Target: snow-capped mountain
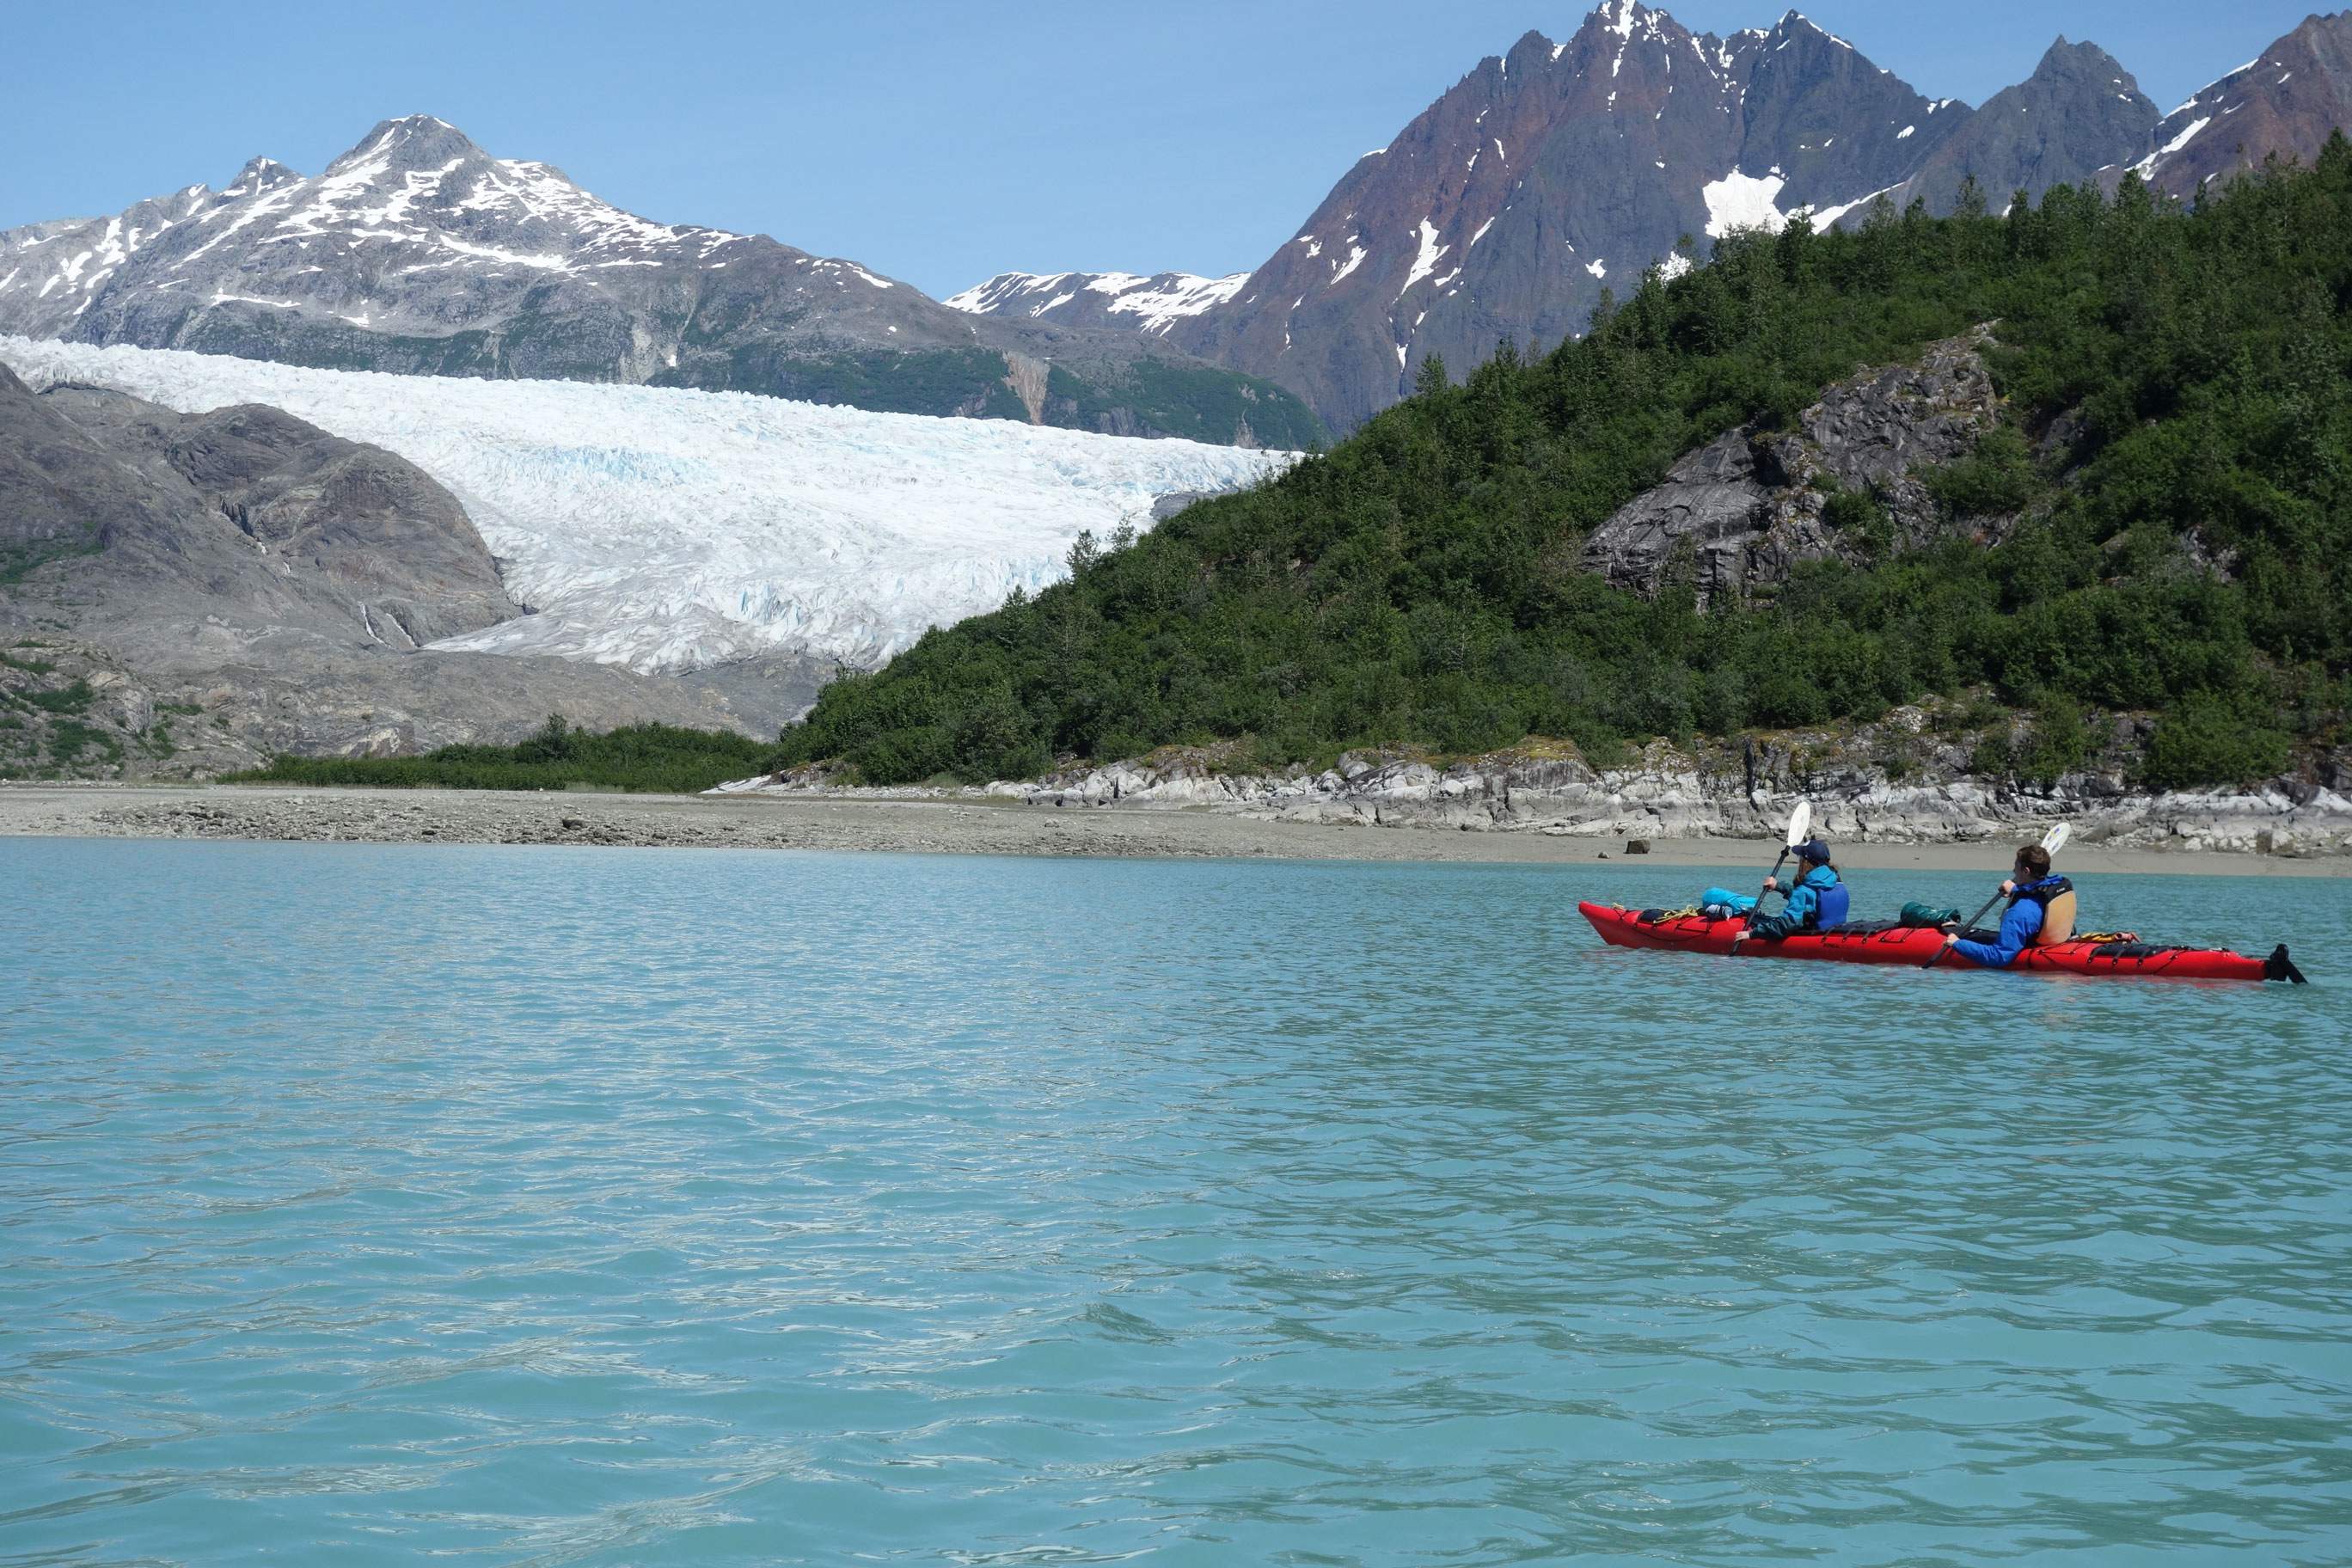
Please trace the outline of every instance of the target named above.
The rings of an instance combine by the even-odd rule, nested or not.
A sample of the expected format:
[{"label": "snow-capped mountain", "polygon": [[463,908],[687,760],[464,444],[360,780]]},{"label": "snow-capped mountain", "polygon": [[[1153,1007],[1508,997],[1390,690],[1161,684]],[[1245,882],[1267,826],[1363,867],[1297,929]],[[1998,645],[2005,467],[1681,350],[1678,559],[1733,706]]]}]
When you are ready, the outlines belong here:
[{"label": "snow-capped mountain", "polygon": [[1832,208],[1898,183],[1960,127],[1966,106],[1929,100],[1794,12],[1770,30],[1700,36],[1636,0],[1612,0],[1562,44],[1531,31],[1505,57],[1486,60],[1381,151],[1362,157],[1289,241],[1227,303],[1171,333],[1173,342],[1293,386],[1339,427],[1350,427],[1403,394],[1422,356],[1436,353],[1460,369],[1486,357],[1500,337],[1549,344],[1584,329],[1603,289],[1623,291],[1652,264],[1672,265],[1737,225],[1776,224],[1801,207]]},{"label": "snow-capped mountain", "polygon": [[0,233],[0,331],[86,342],[181,349],[319,366],[441,375],[582,380],[740,390],[897,411],[996,417],[1148,435],[1299,447],[1320,433],[1292,395],[1136,334],[1025,320],[980,321],[854,261],[818,257],[760,236],[648,222],[592,195],[548,163],[493,158],[446,121],[417,115],[382,123],[316,177],[257,157],[224,190],[195,185],[104,218],[45,223]]},{"label": "snow-capped mountain", "polygon": [[1145,441],[995,421],[885,414],[737,394],[557,381],[445,379],[300,368],[226,356],[0,337],[0,359],[36,390],[63,383],[111,388],[186,414],[251,403],[283,410],[344,439],[377,445],[415,464],[457,497],[500,567],[507,593],[535,613],[429,645],[442,650],[553,655],[652,672],[689,670],[781,651],[869,668],[937,626],[995,607],[1015,585],[1034,589],[1057,578],[1081,529],[1107,535],[1124,522],[1146,528],[1159,499],[1243,488],[1281,471],[1291,456],[1181,441]]},{"label": "snow-capped mountain", "polygon": [[2313,16],[2249,64],[2208,85],[2155,128],[2150,150],[2135,166],[2146,180],[2179,196],[2189,196],[2200,182],[2221,180],[2240,170],[2255,168],[2273,152],[2310,163],[2334,130],[2352,122],[2352,11]]},{"label": "snow-capped mountain", "polygon": [[1238,273],[1214,279],[1178,272],[1163,272],[1147,278],[1132,274],[1068,272],[1048,275],[1010,272],[946,299],[944,304],[979,316],[1001,315],[1051,320],[1064,325],[1108,326],[1163,337],[1177,324],[1224,304],[1248,280],[1249,273]]},{"label": "snow-capped mountain", "polygon": [[[1803,209],[1820,225],[1861,222],[1878,197],[1948,214],[1970,176],[1996,212],[2021,188],[2034,198],[2056,184],[2115,178],[2129,164],[2182,195],[2203,175],[2258,162],[2272,148],[2312,157],[2352,99],[2352,14],[2315,18],[2166,121],[2116,60],[2094,45],[2057,39],[2030,79],[1976,109],[1952,99],[1931,100],[1792,10],[1769,29],[1697,35],[1637,0],[1606,0],[1564,44],[1530,31],[1505,56],[1486,59],[1383,148],[1362,157],[1291,239],[1238,285],[1206,307],[1149,316],[1160,340],[1292,388],[1337,429],[1348,430],[1404,394],[1423,354],[1439,353],[1458,373],[1491,354],[1499,338],[1547,345],[1584,330],[1604,289],[1625,290],[1653,264],[1678,272],[1735,226],[1777,227]],[[996,318],[1139,327],[1147,316],[1111,309],[1103,284],[1130,274],[1011,274],[954,297],[953,304]]]}]

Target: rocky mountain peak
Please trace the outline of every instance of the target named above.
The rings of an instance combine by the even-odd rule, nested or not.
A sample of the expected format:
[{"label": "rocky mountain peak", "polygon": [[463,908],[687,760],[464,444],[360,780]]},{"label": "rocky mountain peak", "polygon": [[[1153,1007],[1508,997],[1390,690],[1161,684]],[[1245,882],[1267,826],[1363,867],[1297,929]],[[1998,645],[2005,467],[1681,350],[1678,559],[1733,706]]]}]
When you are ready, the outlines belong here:
[{"label": "rocky mountain peak", "polygon": [[1841,205],[1898,183],[1956,132],[1969,111],[1954,100],[1930,100],[1846,43],[1792,10],[1766,36],[1744,35],[1727,51],[1736,85],[1740,122],[1737,169],[1752,179],[1780,178],[1776,205],[1784,213],[1807,205],[1820,209]]},{"label": "rocky mountain peak", "polygon": [[2156,107],[2140,90],[2135,77],[2106,51],[2090,41],[2073,43],[2061,34],[2042,58],[2027,81],[1991,100],[2012,93],[2027,102],[2046,101],[2068,92],[2119,103]]},{"label": "rocky mountain peak", "polygon": [[459,129],[433,116],[420,114],[380,121],[362,141],[328,164],[327,178],[374,177],[381,172],[402,173],[446,170],[454,163],[489,161],[488,155]]},{"label": "rocky mountain peak", "polygon": [[2141,91],[2132,75],[2095,43],[2071,43],[2062,36],[2050,47],[2029,79],[1997,94],[1977,111],[1954,121],[1952,133],[1902,184],[1887,194],[1898,208],[1917,198],[1938,215],[1953,211],[1965,182],[1972,176],[1991,210],[2000,211],[2016,190],[2035,197],[2054,185],[2092,180],[2100,169],[2133,159],[2145,150],[2159,112]]},{"label": "rocky mountain peak", "polygon": [[299,172],[265,156],[257,156],[247,162],[234,181],[218,195],[224,201],[270,190],[301,181],[304,177]]},{"label": "rocky mountain peak", "polygon": [[[1344,429],[1402,395],[1424,353],[1465,365],[1487,356],[1500,337],[1546,344],[1583,330],[1603,289],[1629,289],[1651,265],[1686,266],[1680,237],[1777,226],[1800,206],[1850,203],[1901,181],[1968,111],[1928,100],[1797,12],[1727,39],[1693,33],[1668,13],[1632,0],[1612,0],[1586,14],[1565,43],[1528,32],[1505,55],[1483,60],[1380,152],[1350,168],[1294,237],[1225,301],[1165,329],[1170,342],[1286,384]],[[1028,296],[1039,319],[1058,319],[1079,301]]]}]

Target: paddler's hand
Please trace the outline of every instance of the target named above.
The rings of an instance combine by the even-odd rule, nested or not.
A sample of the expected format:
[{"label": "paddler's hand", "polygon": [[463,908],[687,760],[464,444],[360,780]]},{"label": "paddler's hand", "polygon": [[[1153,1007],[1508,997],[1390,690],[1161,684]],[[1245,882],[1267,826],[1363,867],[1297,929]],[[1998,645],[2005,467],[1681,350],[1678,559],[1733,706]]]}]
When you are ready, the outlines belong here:
[{"label": "paddler's hand", "polygon": [[1943,951],[1948,952],[1957,945],[1960,938],[1957,932],[1948,931],[1945,936],[1943,946]]},{"label": "paddler's hand", "polygon": [[1778,890],[1777,878],[1767,878],[1762,885],[1762,892],[1769,893]]},{"label": "paddler's hand", "polygon": [[2000,885],[2000,892],[2003,896],[2010,896],[2015,893],[2017,885],[2013,879],[2005,879]]}]

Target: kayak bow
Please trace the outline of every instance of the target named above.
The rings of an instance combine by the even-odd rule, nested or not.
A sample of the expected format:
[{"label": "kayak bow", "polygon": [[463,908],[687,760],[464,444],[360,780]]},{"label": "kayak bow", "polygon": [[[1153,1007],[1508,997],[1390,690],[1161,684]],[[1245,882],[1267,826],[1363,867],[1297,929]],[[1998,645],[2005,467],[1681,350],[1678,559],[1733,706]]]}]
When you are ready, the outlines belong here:
[{"label": "kayak bow", "polygon": [[[2266,959],[2225,951],[2162,946],[2133,941],[2073,942],[2025,949],[2009,967],[2012,970],[2067,973],[2098,978],[2165,978],[2305,982],[2283,943]],[[1748,941],[1740,947],[1741,956],[1921,967],[1942,949],[1945,934],[1938,929],[1857,921],[1824,932],[1800,933],[1776,942]],[[1740,920],[1711,921],[1694,916],[1654,919],[1658,913],[1584,902],[1579,909],[1608,945],[1728,956],[1745,927]],[[1958,971],[1986,969],[1956,951],[1939,967]]]}]

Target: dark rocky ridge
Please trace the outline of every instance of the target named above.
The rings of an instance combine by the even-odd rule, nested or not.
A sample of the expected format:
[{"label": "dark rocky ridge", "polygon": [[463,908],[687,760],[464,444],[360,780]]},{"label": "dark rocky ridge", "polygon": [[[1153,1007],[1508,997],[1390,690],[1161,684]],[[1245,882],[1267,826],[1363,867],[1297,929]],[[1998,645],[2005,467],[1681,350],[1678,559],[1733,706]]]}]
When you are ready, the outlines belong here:
[{"label": "dark rocky ridge", "polygon": [[[2109,167],[2145,154],[2161,113],[2118,62],[2093,43],[2070,43],[2062,37],[2048,50],[2029,80],[1998,93],[1959,126],[1916,173],[1888,195],[1896,210],[1918,199],[1934,214],[1946,216],[1957,208],[1964,183],[1972,175],[1990,210],[2000,212],[2020,189],[2035,197],[2054,185],[2080,184]],[[1859,222],[1864,214],[1857,207],[1844,221]]]},{"label": "dark rocky ridge", "polygon": [[1435,353],[1460,370],[1489,355],[1499,338],[1546,345],[1583,331],[1604,289],[1626,290],[1654,262],[1680,266],[1738,221],[1773,221],[1801,207],[1837,208],[1900,184],[1961,131],[1973,114],[1964,104],[1932,101],[1793,11],[1769,30],[1695,35],[1666,14],[1629,0],[1610,0],[1561,45],[1530,31],[1504,57],[1486,59],[1380,152],[1358,162],[1297,233],[1226,302],[1167,327],[1167,341],[1297,390],[1336,428],[1348,429],[1403,395],[1423,355]]},{"label": "dark rocky ridge", "polygon": [[274,751],[394,754],[460,741],[517,738],[555,710],[597,728],[650,720],[768,731],[814,696],[818,670],[731,670],[695,683],[562,660],[417,651],[419,642],[481,627],[520,614],[461,505],[430,477],[391,452],[338,438],[274,409],[246,406],[185,416],[112,392],[63,385],[37,395],[0,366],[0,641],[16,650],[0,674],[0,773],[57,764],[65,741],[118,751],[133,769],[210,772],[249,763]]},{"label": "dark rocky ridge", "polygon": [[[607,381],[747,391],[898,412],[988,416],[1230,443],[1244,419],[1259,442],[1305,444],[1321,431],[1291,394],[1136,334],[1028,321],[980,321],[850,261],[815,257],[767,237],[651,223],[601,202],[548,164],[492,158],[444,121],[418,115],[381,124],[315,179],[257,158],[224,191],[195,185],[101,219],[45,223],[0,233],[0,331],[79,342],[193,350],[322,367],[412,374]],[[1063,409],[1021,395],[1019,360],[1048,362],[1068,385]]]},{"label": "dark rocky ridge", "polygon": [[[1226,301],[1155,328],[1166,342],[1290,387],[1342,432],[1405,395],[1423,355],[1436,353],[1458,373],[1490,355],[1500,338],[1545,346],[1584,330],[1605,289],[1622,293],[1652,263],[1680,268],[1735,222],[1778,222],[1807,206],[1823,222],[1861,223],[1880,196],[1898,210],[1916,199],[1937,216],[1952,212],[1971,175],[1994,212],[2013,195],[2096,178],[2112,186],[2130,165],[2178,195],[2276,150],[2308,160],[2352,111],[2352,13],[2315,18],[2163,121],[2126,70],[2096,45],[2057,40],[2029,79],[1975,109],[1953,100],[1931,101],[1793,11],[1768,31],[1697,35],[1633,0],[1608,0],[1561,46],[1530,32],[1504,57],[1487,58],[1396,137],[1344,174],[1312,217]],[[1135,324],[1070,288],[1038,296],[996,279],[956,299],[1045,321],[1083,310],[1087,320]]]}]

